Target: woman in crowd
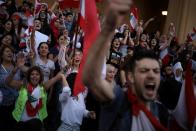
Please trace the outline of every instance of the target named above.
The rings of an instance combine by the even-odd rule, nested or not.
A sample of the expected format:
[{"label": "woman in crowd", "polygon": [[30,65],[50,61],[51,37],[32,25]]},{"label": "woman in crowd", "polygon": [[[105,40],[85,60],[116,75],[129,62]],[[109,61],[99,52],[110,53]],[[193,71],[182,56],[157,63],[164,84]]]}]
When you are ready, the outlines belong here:
[{"label": "woman in crowd", "polygon": [[12,43],[13,45],[13,38],[12,34],[8,33],[6,34],[4,34],[0,39],[0,46],[4,45],[8,45],[13,47]]},{"label": "woman in crowd", "polygon": [[55,69],[54,62],[49,59],[48,60],[49,47],[47,43],[45,42],[41,42],[38,47],[37,49],[38,51],[39,56],[35,56],[35,65],[41,68],[42,71],[44,76],[44,82],[49,80],[49,79],[53,77],[53,73]]},{"label": "woman in crowd", "polygon": [[92,119],[96,119],[96,115],[94,111],[89,111],[86,109],[85,100],[84,100],[87,94],[87,88],[84,92],[80,92],[77,96],[73,96],[73,82],[75,79],[76,75],[74,75],[74,77],[72,81],[69,81],[72,83],[67,82],[66,78],[64,77],[63,76],[62,82],[63,88],[62,92],[59,96],[59,100],[61,103],[62,110],[61,115],[61,120],[62,122],[60,126],[57,131],[80,131],[80,127],[82,123],[83,117],[87,117]]},{"label": "woman in crowd", "polygon": [[[12,72],[15,66],[14,63],[14,50],[11,46],[5,45],[3,45],[0,50],[0,58],[1,56],[0,63],[1,63],[0,70],[0,91],[2,92],[3,98],[0,108],[0,130],[5,131],[10,131],[14,130],[15,121],[14,120],[12,116],[12,112],[14,108],[15,101],[18,95],[18,90],[22,83],[20,76],[20,72],[19,70],[13,74],[13,72]],[[6,79],[8,75],[12,75],[13,77],[12,84],[11,82],[8,86],[6,83]]]},{"label": "woman in crowd", "polygon": [[18,41],[20,41],[20,39],[24,33],[25,32],[25,28],[23,26],[22,19],[19,13],[17,12],[15,12],[11,17],[12,20],[14,25],[15,31],[17,38]]},{"label": "woman in crowd", "polygon": [[0,37],[1,37],[6,34],[9,33],[11,36],[12,34],[12,38],[13,44],[12,42],[13,47],[17,50],[19,49],[18,45],[19,41],[17,40],[17,36],[16,35],[13,21],[10,19],[9,19],[5,21],[3,30],[1,30]]},{"label": "woman in crowd", "polygon": [[[19,95],[16,101],[14,110],[13,110],[12,114],[14,118],[17,122],[16,130],[19,131],[25,131],[29,130],[34,131],[42,131],[42,122],[47,116],[46,102],[47,100],[46,90],[47,90],[57,81],[61,79],[61,77],[60,73],[51,79],[46,82],[43,82],[44,78],[42,72],[40,68],[36,66],[33,66],[28,70],[27,75],[27,83],[19,84],[15,84],[16,88],[20,88],[19,93]],[[13,73],[14,75],[18,69],[18,67],[15,67],[12,72],[12,74],[8,76],[10,80],[7,80],[7,84],[12,84]]]}]

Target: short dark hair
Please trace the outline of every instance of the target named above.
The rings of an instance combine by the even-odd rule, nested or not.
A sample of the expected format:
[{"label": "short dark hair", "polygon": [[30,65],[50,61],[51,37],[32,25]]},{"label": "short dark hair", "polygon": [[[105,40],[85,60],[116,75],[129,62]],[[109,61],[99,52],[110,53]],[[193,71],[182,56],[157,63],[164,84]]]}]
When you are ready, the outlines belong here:
[{"label": "short dark hair", "polygon": [[34,66],[30,68],[27,73],[27,82],[30,82],[30,78],[31,74],[33,71],[37,71],[40,75],[39,85],[40,84],[42,83],[44,78],[43,79],[43,74],[40,67],[36,66]]},{"label": "short dark hair", "polygon": [[158,62],[159,60],[159,58],[153,51],[149,50],[139,50],[135,52],[134,51],[133,58],[132,56],[128,63],[129,65],[129,66],[128,70],[132,72],[134,72],[135,67],[136,65],[136,61],[137,61],[147,58],[155,60]]}]

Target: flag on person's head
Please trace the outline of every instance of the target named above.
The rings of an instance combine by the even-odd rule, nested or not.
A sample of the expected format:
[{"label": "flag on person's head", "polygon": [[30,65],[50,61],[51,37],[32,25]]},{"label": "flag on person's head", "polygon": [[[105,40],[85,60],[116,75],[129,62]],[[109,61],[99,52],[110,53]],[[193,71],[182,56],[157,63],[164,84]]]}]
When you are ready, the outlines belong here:
[{"label": "flag on person's head", "polygon": [[79,8],[80,2],[80,0],[58,0],[59,4],[59,6],[61,9],[70,8]]},{"label": "flag on person's head", "polygon": [[196,30],[194,26],[192,33],[188,33],[187,38],[187,40],[185,41],[190,42],[196,41]]},{"label": "flag on person's head", "polygon": [[96,39],[100,31],[100,28],[98,20],[96,5],[95,0],[81,0],[81,5],[85,6],[80,8],[82,9],[83,8],[83,12],[84,10],[83,14],[82,12],[84,19],[83,18],[85,25],[83,25],[83,30],[85,34],[84,39],[83,56],[80,66],[79,71],[77,75],[76,80],[74,86],[74,91],[73,95],[76,96],[81,92],[83,92],[85,89],[84,84],[82,82],[82,72],[83,68],[88,52],[88,51],[92,45],[92,44]]},{"label": "flag on person's head", "polygon": [[130,21],[131,29],[134,30],[135,30],[138,22],[139,17],[138,16],[138,9],[135,7],[134,6],[131,10],[130,17]]}]

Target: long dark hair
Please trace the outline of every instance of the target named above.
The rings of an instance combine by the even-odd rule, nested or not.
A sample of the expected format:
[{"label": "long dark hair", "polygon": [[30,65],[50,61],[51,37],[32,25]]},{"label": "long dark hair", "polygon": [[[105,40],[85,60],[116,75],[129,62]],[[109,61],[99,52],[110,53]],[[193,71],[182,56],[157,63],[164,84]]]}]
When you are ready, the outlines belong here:
[{"label": "long dark hair", "polygon": [[[7,48],[11,50],[14,55],[14,51],[15,52],[13,47],[8,45],[1,45],[0,48],[0,63],[4,62],[3,61],[3,58],[2,57],[5,49]],[[14,64],[14,58],[12,63]]]}]

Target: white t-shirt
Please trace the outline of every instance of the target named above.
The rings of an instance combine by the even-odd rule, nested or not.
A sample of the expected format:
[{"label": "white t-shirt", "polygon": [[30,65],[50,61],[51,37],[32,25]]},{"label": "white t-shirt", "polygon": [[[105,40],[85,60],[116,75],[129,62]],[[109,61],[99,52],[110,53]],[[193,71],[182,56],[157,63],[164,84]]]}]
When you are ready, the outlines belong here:
[{"label": "white t-shirt", "polygon": [[49,79],[49,78],[51,71],[54,71],[55,69],[55,67],[54,62],[48,59],[47,62],[48,63],[44,63],[39,57],[37,57],[35,63],[36,66],[40,67],[44,76],[44,82],[48,81]]},{"label": "white t-shirt", "polygon": [[78,94],[78,99],[77,99],[73,97],[69,95],[71,95],[71,91],[69,87],[64,87],[62,92],[59,97],[59,99],[61,103],[62,109],[61,120],[65,123],[71,125],[81,125],[82,123],[83,117],[87,117],[88,111],[89,110],[86,110],[85,102],[84,101],[86,94],[86,92],[82,92]]}]

